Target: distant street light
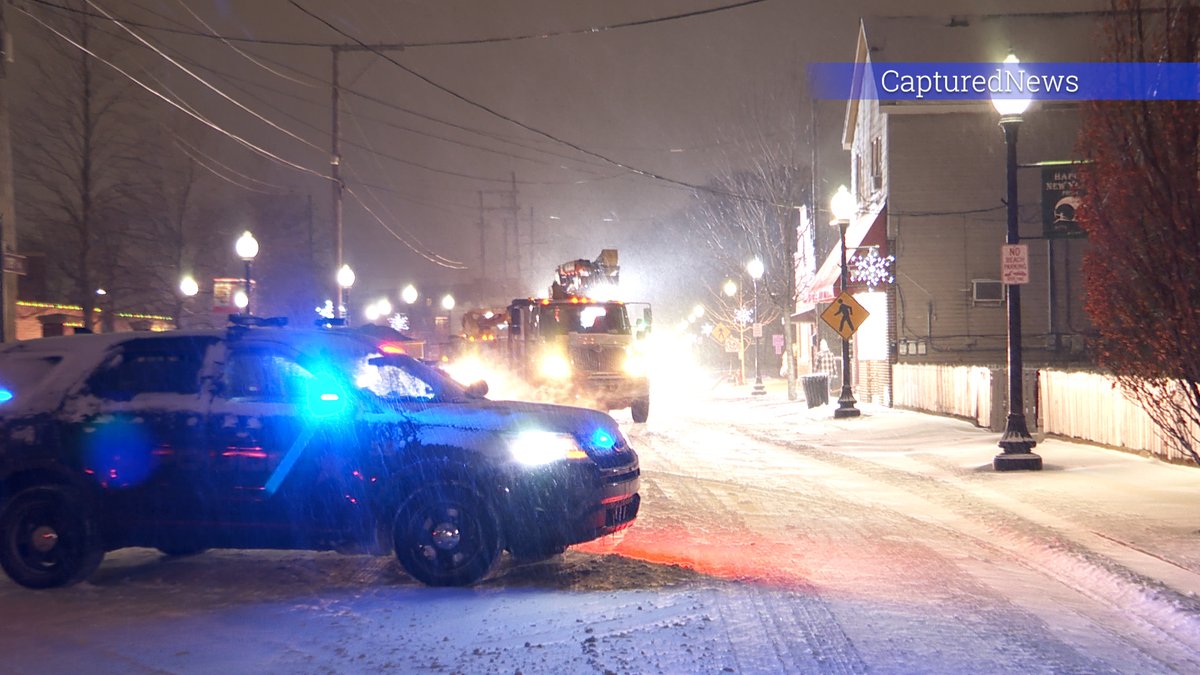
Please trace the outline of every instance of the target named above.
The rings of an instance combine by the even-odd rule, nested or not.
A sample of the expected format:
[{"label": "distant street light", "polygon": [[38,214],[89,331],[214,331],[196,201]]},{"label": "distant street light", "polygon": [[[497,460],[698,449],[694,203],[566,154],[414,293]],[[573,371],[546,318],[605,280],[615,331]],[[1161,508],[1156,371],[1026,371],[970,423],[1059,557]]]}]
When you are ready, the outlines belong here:
[{"label": "distant street light", "polygon": [[441,306],[447,313],[447,332],[452,335],[454,332],[452,328],[452,311],[455,306],[455,300],[452,295],[446,294],[441,301]]},{"label": "distant street light", "polygon": [[419,296],[418,291],[414,285],[410,284],[401,291],[401,298],[406,304],[411,305],[416,302]]},{"label": "distant street light", "polygon": [[252,263],[259,251],[259,244],[248,229],[235,243],[235,252],[244,262],[244,283],[245,305],[241,306],[247,315],[252,314],[250,303],[252,278]]},{"label": "distant street light", "polygon": [[745,324],[741,315],[744,309],[739,287],[737,283],[730,279],[723,284],[723,291],[727,297],[732,299],[736,294],[738,297],[738,309],[734,312],[735,323],[737,324],[739,332],[738,339],[738,355],[739,369],[737,382],[738,386],[744,384],[745,375],[744,338]]},{"label": "distant street light", "polygon": [[178,311],[175,323],[177,328],[183,328],[183,314],[188,310],[190,303],[189,301],[199,292],[199,286],[195,279],[190,275],[185,275],[181,278],[179,289],[184,298],[178,305]]},{"label": "distant street light", "polygon": [[[846,257],[846,231],[851,219],[856,215],[857,207],[854,197],[842,184],[831,200],[831,210],[835,220],[830,224],[837,226],[840,232],[840,261],[841,265],[840,280],[841,292],[847,292],[848,284],[848,273]],[[838,401],[839,406],[834,412],[834,418],[846,418],[859,416],[862,412],[855,407],[856,402],[851,385],[850,338],[842,338],[842,371],[841,375],[842,385]]]},{"label": "distant street light", "polygon": [[343,264],[337,273],[336,278],[339,287],[342,291],[343,301],[343,305],[340,309],[343,317],[347,326],[350,322],[350,290],[355,281],[355,274],[352,269],[348,264]]},{"label": "distant street light", "polygon": [[757,257],[748,262],[746,269],[753,282],[753,299],[754,315],[753,320],[754,326],[753,335],[755,346],[755,383],[752,390],[752,395],[762,395],[766,394],[761,374],[760,362],[761,358],[761,340],[762,326],[759,313],[757,283],[762,277],[765,270],[763,262]]},{"label": "distant street light", "polygon": [[[993,458],[993,466],[996,471],[1042,469],[1042,458],[1031,450],[1037,444],[1028,430],[1024,413],[1023,396],[1023,371],[1021,313],[1020,302],[1020,284],[1007,284],[1007,327],[1008,411],[1005,429],[998,444],[1004,451]],[[1022,120],[1021,116],[1030,104],[1031,100],[1006,97],[998,98],[993,94],[992,103],[1001,116],[999,123],[1003,131],[1006,146],[1007,214],[1006,244],[1014,245],[1020,242],[1018,219],[1019,209],[1017,175],[1017,150],[1018,130]],[[1020,62],[1015,55],[1010,53],[1004,62],[1006,71]]]}]

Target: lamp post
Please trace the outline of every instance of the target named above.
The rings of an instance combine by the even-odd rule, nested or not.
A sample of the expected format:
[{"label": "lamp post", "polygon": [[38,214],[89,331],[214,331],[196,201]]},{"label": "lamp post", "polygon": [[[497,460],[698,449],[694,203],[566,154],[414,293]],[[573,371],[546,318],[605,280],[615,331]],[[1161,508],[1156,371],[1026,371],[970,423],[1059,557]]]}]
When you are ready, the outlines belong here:
[{"label": "lamp post", "polygon": [[[839,227],[840,237],[840,280],[841,292],[847,292],[848,284],[848,272],[846,256],[846,231],[851,219],[856,214],[857,206],[853,195],[842,184],[831,200],[831,212],[835,218],[831,224]],[[838,401],[838,407],[834,412],[834,418],[858,417],[862,412],[855,407],[856,402],[851,384],[850,338],[842,338],[842,371],[841,375],[842,385]]]},{"label": "lamp post", "polygon": [[755,383],[752,390],[752,395],[762,395],[766,394],[762,379],[760,365],[761,355],[761,347],[762,325],[759,319],[759,313],[757,283],[762,278],[764,271],[764,264],[757,256],[747,264],[747,272],[752,279],[753,287],[753,307],[754,313],[752,334],[755,344]]},{"label": "lamp post", "polygon": [[252,263],[259,250],[259,244],[248,229],[235,243],[235,252],[244,262],[244,293],[246,297],[246,305],[243,312],[247,315],[252,314],[252,308],[250,303],[252,278],[251,273]]},{"label": "lamp post", "polygon": [[455,306],[455,300],[452,295],[446,294],[441,301],[441,305],[447,314],[447,334],[453,334],[452,323],[452,311]]},{"label": "lamp post", "polygon": [[738,386],[744,384],[744,324],[741,315],[744,309],[741,294],[741,290],[737,283],[732,280],[727,280],[723,287],[723,291],[727,297],[732,299],[734,295],[738,295],[738,308],[734,315],[739,332],[738,339],[738,358],[739,368],[737,382]]},{"label": "lamp post", "polygon": [[345,321],[345,325],[349,326],[350,320],[350,289],[353,285],[355,281],[355,274],[352,269],[348,264],[343,264],[337,273],[336,278],[337,283],[342,292],[342,306],[339,308],[342,313],[342,317]]},{"label": "lamp post", "polygon": [[[1007,355],[1009,408],[1004,432],[998,444],[1004,452],[994,457],[993,466],[997,471],[1042,469],[1042,458],[1031,451],[1036,444],[1028,430],[1024,413],[1023,386],[1022,334],[1019,284],[1007,284]],[[1001,116],[999,124],[1003,131],[1006,147],[1007,215],[1006,244],[1014,245],[1020,242],[1018,219],[1019,210],[1017,176],[1017,143],[1022,114],[1030,104],[1030,100],[1007,97],[998,98],[993,93],[992,104]],[[1011,52],[1004,62],[1006,71],[1020,62]]]},{"label": "lamp post", "polygon": [[176,324],[177,328],[182,328],[182,317],[191,300],[199,292],[199,286],[195,279],[190,275],[186,275],[181,278],[179,286],[180,291],[185,298],[180,304]]}]

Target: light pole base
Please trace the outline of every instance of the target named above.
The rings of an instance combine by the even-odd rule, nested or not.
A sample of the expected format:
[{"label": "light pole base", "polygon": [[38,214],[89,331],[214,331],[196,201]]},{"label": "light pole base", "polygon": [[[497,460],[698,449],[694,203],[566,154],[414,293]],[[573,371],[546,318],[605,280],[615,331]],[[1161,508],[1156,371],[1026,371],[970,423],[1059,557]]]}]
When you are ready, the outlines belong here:
[{"label": "light pole base", "polygon": [[993,467],[995,471],[1033,471],[1042,470],[1042,459],[1038,454],[1027,452],[1025,453],[1002,453],[994,457],[993,462]]},{"label": "light pole base", "polygon": [[765,386],[762,381],[756,381],[753,386],[751,394],[757,396],[766,394]]},{"label": "light pole base", "polygon": [[834,412],[834,419],[857,417],[861,415],[861,411],[855,407],[856,400],[848,386],[843,388],[838,400],[839,407]]}]

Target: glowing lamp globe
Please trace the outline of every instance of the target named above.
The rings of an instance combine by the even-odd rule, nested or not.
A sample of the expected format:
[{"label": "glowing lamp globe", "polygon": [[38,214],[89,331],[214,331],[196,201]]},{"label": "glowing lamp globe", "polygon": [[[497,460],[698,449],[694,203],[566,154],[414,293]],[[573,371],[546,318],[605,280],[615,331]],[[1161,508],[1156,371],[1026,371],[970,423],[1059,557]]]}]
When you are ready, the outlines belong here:
[{"label": "glowing lamp globe", "polygon": [[830,206],[831,213],[836,221],[850,221],[855,215],[857,208],[856,202],[854,197],[848,190],[845,185],[840,185],[837,191],[831,199]]},{"label": "glowing lamp globe", "polygon": [[[991,100],[994,107],[1002,117],[1019,117],[1030,105],[1032,99],[1022,98],[1015,98],[1009,94],[1000,95],[993,91]],[[1004,60],[1001,70],[1005,73],[1015,71],[1020,60],[1011,52]]]},{"label": "glowing lamp globe", "polygon": [[242,260],[249,261],[254,259],[259,251],[259,244],[250,231],[246,230],[235,243],[235,249],[236,253]]}]

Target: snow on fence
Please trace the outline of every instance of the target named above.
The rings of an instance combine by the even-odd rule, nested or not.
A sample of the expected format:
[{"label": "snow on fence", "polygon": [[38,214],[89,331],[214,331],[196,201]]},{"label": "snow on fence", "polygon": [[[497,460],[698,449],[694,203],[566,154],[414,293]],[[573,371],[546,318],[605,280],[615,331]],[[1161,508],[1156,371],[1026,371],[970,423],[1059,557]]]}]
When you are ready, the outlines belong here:
[{"label": "snow on fence", "polygon": [[[893,368],[894,406],[956,416],[974,420],[978,426],[993,428],[993,384],[992,371],[989,367],[973,366],[950,366],[927,364],[896,364]],[[1003,399],[996,399],[996,410],[1004,410]]]},{"label": "snow on fence", "polygon": [[[1192,459],[1169,442],[1138,403],[1126,396],[1115,380],[1101,373],[1039,369],[1035,379],[1028,370],[1025,378],[1027,385],[1037,384],[1036,392],[1027,386],[1025,397],[1027,424],[1041,432],[1134,451],[1145,451],[1169,461],[1190,463]],[[973,420],[977,425],[999,431],[1004,429],[1007,406],[1005,369],[982,366],[955,366],[924,364],[895,364],[893,368],[894,406]],[[1194,434],[1200,438],[1200,428]]]},{"label": "snow on fence", "polygon": [[1100,373],[1041,370],[1039,374],[1039,427],[1045,432],[1137,451],[1145,451],[1170,461],[1190,462],[1191,458],[1170,443],[1139,404],[1126,396],[1123,390],[1112,378]]}]

